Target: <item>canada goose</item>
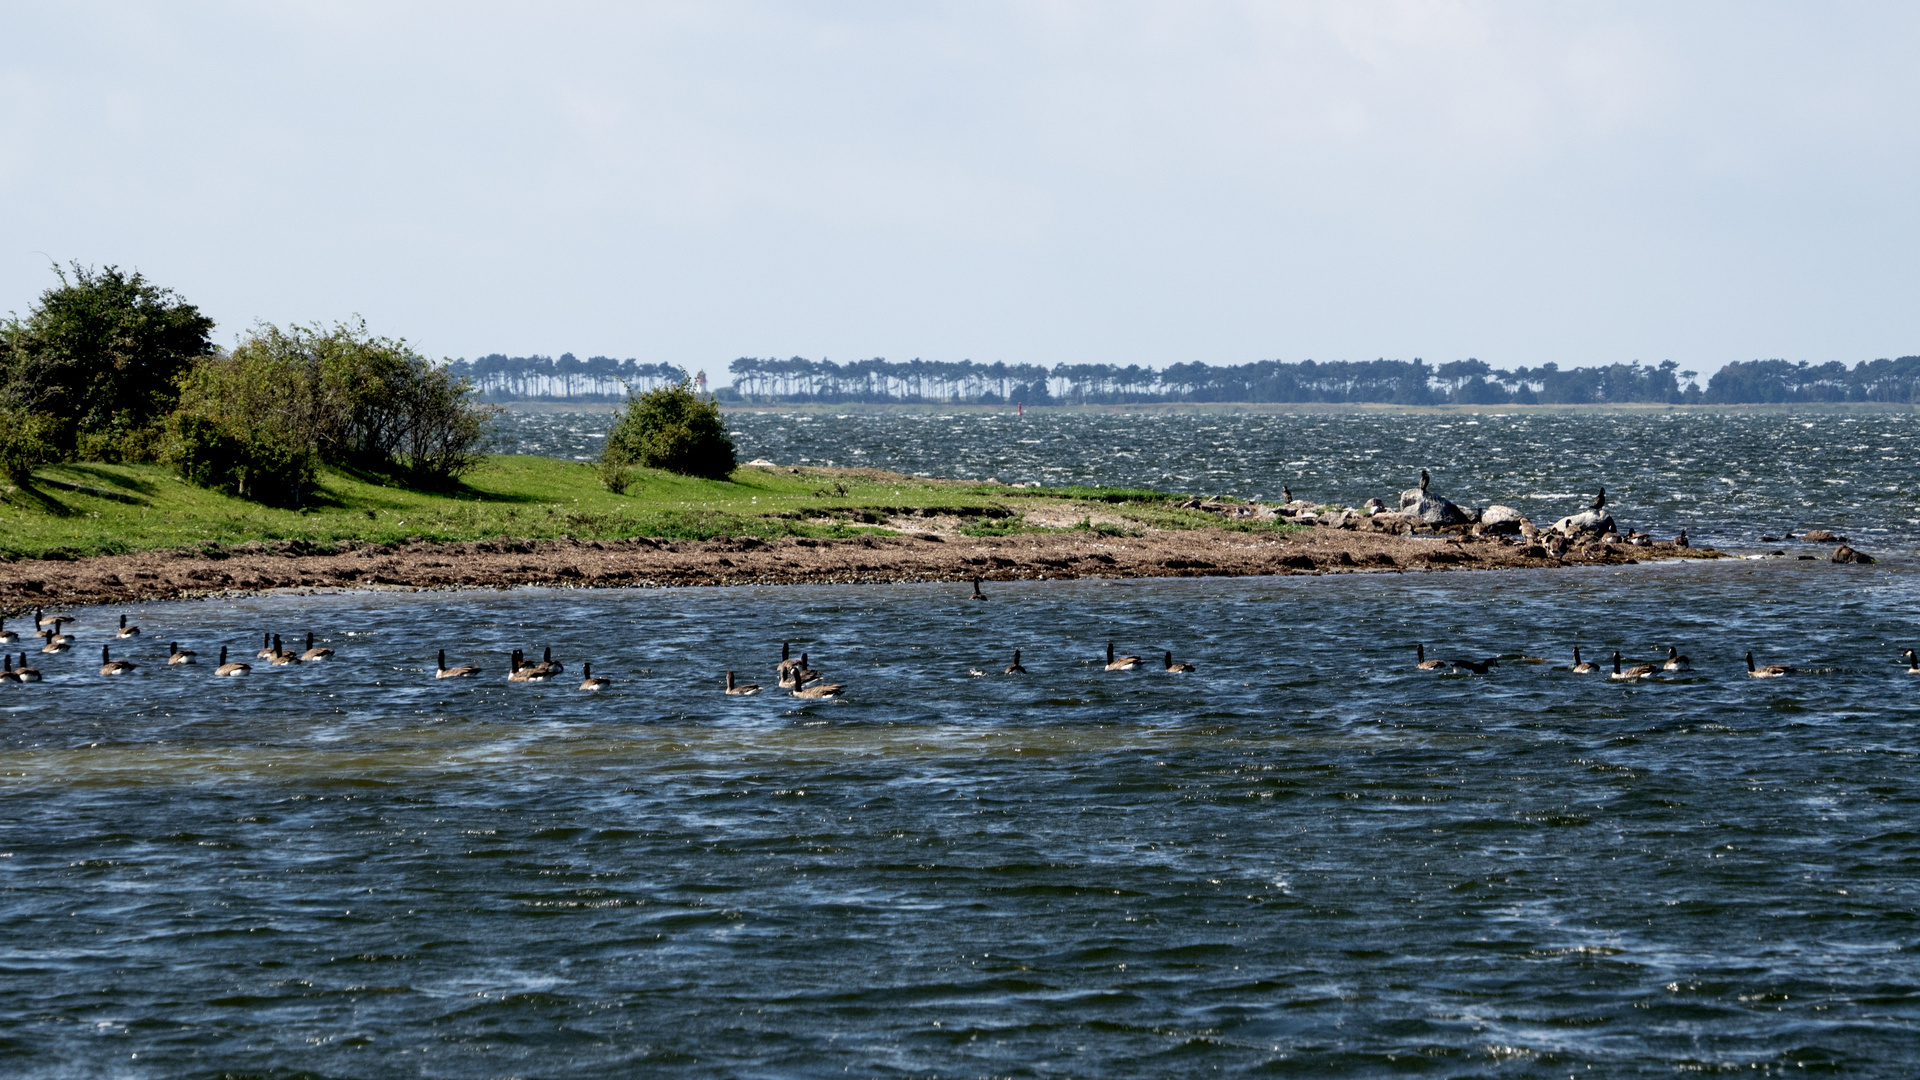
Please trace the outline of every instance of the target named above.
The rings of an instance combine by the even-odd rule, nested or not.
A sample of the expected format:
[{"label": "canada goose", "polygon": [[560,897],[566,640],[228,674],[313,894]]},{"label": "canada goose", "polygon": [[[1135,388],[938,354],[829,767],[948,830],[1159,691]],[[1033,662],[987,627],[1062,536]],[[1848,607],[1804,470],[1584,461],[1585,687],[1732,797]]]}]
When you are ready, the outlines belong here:
[{"label": "canada goose", "polygon": [[116,638],[128,638],[138,636],[141,632],[138,626],[127,626],[127,618],[125,614],[121,614],[119,618],[119,627],[116,633]]},{"label": "canada goose", "polygon": [[523,682],[536,681],[544,681],[551,678],[551,672],[537,665],[529,666],[525,664],[522,651],[517,649],[512,653],[509,681]]},{"label": "canada goose", "polygon": [[36,606],[34,610],[34,622],[37,630],[44,628],[52,621],[45,616],[43,607]]},{"label": "canada goose", "polygon": [[591,663],[583,663],[583,680],[578,689],[585,691],[598,691],[611,685],[611,680],[604,677],[594,677],[591,673]]},{"label": "canada goose", "polygon": [[1604,508],[1606,504],[1606,500],[1604,487],[1600,487],[1590,503],[1590,509],[1594,511],[1598,511]]},{"label": "canada goose", "polygon": [[782,650],[782,659],[776,666],[775,670],[781,674],[783,686],[785,683],[785,677],[788,671],[800,662],[790,657],[790,643],[783,641]]},{"label": "canada goose", "polygon": [[38,682],[42,680],[42,676],[39,670],[28,665],[26,652],[22,651],[18,665],[14,670],[16,678],[21,682]]},{"label": "canada goose", "polygon": [[[804,685],[811,679],[802,678],[791,692],[793,696],[806,699],[822,699],[840,696],[846,688],[841,684],[823,684],[811,686]],[[818,678],[818,673],[802,672],[814,678]]]},{"label": "canada goose", "polygon": [[1489,658],[1483,661],[1463,660],[1455,660],[1450,662],[1453,669],[1457,671],[1463,668],[1476,674],[1488,674],[1491,668],[1498,666],[1498,658]]},{"label": "canada goose", "polygon": [[1792,673],[1796,670],[1790,666],[1776,664],[1756,667],[1751,651],[1746,653],[1745,659],[1749,675],[1758,678],[1765,678],[1782,677]]},{"label": "canada goose", "polygon": [[1909,665],[1906,670],[1910,674],[1920,674],[1920,658],[1912,648],[1904,651],[1903,655]]},{"label": "canada goose", "polygon": [[1424,671],[1436,671],[1446,666],[1446,662],[1439,659],[1428,660],[1425,656],[1423,643],[1416,643],[1416,669]]},{"label": "canada goose", "polygon": [[809,655],[804,651],[796,666],[789,671],[787,681],[782,685],[787,685],[797,688],[804,686],[807,682],[820,680],[823,676],[821,672],[810,668]]},{"label": "canada goose", "polygon": [[1668,657],[1661,669],[1667,671],[1690,671],[1690,658],[1678,654],[1676,647],[1670,646],[1668,652]]},{"label": "canada goose", "polygon": [[168,665],[177,665],[192,664],[196,662],[196,653],[191,650],[182,650],[177,642],[172,642],[170,646],[170,652],[168,660]]},{"label": "canada goose", "polygon": [[977,601],[984,601],[988,599],[982,592],[980,588],[981,579],[975,577],[972,582],[973,586],[973,593],[970,599]]},{"label": "canada goose", "polygon": [[335,655],[335,651],[327,647],[315,647],[313,632],[308,632],[306,640],[306,650],[300,654],[300,661],[319,661],[324,660]]},{"label": "canada goose", "polygon": [[0,643],[10,643],[18,640],[18,634],[14,631],[6,629],[4,625],[4,618],[0,616]]},{"label": "canada goose", "polygon": [[1005,674],[1026,674],[1027,670],[1020,664],[1020,650],[1016,649],[1013,655],[1012,663],[1007,666],[1004,671]]},{"label": "canada goose", "polygon": [[110,658],[109,646],[103,645],[102,650],[102,664],[99,670],[100,675],[119,675],[131,673],[136,669],[136,665],[126,660],[115,661]]},{"label": "canada goose", "polygon": [[1656,672],[1652,664],[1638,664],[1622,670],[1622,664],[1621,655],[1617,650],[1612,653],[1613,670],[1609,677],[1612,680],[1628,680],[1649,678]]},{"label": "canada goose", "polygon": [[1170,673],[1193,673],[1196,669],[1189,663],[1175,663],[1170,651],[1164,651],[1164,670]]},{"label": "canada goose", "polygon": [[1596,663],[1582,661],[1579,648],[1575,646],[1573,651],[1574,663],[1570,670],[1576,673],[1592,673],[1599,671],[1599,667]]},{"label": "canada goose", "polygon": [[269,633],[263,633],[263,646],[256,654],[256,658],[271,659],[275,656],[277,651],[274,645],[273,636]]},{"label": "canada goose", "polygon": [[725,693],[729,695],[743,696],[757,693],[762,688],[757,684],[736,684],[733,671],[726,672]]},{"label": "canada goose", "polygon": [[1139,656],[1132,656],[1116,657],[1113,643],[1110,641],[1107,646],[1106,654],[1107,660],[1104,670],[1109,671],[1122,671],[1131,670],[1139,666],[1140,660]]},{"label": "canada goose", "polygon": [[276,634],[272,636],[272,653],[271,662],[273,666],[285,666],[301,662],[300,655],[291,650],[284,648],[281,637]]},{"label": "canada goose", "polygon": [[248,675],[251,670],[251,665],[243,662],[228,662],[228,648],[223,644],[220,652],[218,665],[214,674],[223,677],[235,677]]},{"label": "canada goose", "polygon": [[71,635],[59,634],[59,627],[62,620],[54,619],[52,630],[47,635],[45,644],[40,651],[44,654],[52,654],[67,651],[71,647],[73,639]]},{"label": "canada goose", "polygon": [[482,671],[478,666],[466,665],[449,669],[446,664],[445,650],[438,650],[436,677],[440,678],[477,676]]},{"label": "canada goose", "polygon": [[20,677],[13,671],[12,658],[10,654],[0,658],[3,662],[0,666],[0,681],[11,681],[18,682]]},{"label": "canada goose", "polygon": [[553,662],[550,647],[546,647],[543,652],[543,659],[538,665],[531,665],[537,669],[543,670],[550,676],[560,673],[564,670],[563,665]]}]

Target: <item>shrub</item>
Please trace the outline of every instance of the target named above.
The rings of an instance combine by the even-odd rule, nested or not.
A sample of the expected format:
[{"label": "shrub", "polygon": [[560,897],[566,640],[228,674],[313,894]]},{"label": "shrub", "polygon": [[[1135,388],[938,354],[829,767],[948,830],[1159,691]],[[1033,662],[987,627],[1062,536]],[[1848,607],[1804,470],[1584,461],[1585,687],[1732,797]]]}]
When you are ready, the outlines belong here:
[{"label": "shrub", "polygon": [[212,321],[171,291],[153,285],[137,272],[125,273],[112,266],[96,270],[75,264],[68,270],[56,269],[61,284],[45,291],[27,318],[0,321],[0,396],[6,405],[40,414],[47,421],[45,438],[62,451],[74,451],[81,436],[155,428],[175,402],[177,380],[198,358],[211,354]]},{"label": "shrub", "polygon": [[736,450],[716,404],[700,399],[687,379],[675,385],[663,387],[630,398],[626,409],[609,432],[601,461],[604,469],[636,464],[709,479],[725,480],[737,466]]},{"label": "shrub", "polygon": [[33,469],[41,464],[58,459],[58,452],[49,440],[49,423],[40,415],[9,407],[0,407],[0,472],[17,485],[23,486],[30,480]]},{"label": "shrub", "polygon": [[299,378],[299,370],[277,358],[257,352],[238,352],[201,362],[182,383],[179,406],[169,419],[167,457],[189,482],[264,502],[299,505],[314,484],[320,459],[312,437],[318,407],[312,385]]},{"label": "shrub", "polygon": [[603,459],[599,466],[599,474],[602,482],[606,489],[615,494],[624,494],[632,481],[632,473],[623,465],[609,462]]}]

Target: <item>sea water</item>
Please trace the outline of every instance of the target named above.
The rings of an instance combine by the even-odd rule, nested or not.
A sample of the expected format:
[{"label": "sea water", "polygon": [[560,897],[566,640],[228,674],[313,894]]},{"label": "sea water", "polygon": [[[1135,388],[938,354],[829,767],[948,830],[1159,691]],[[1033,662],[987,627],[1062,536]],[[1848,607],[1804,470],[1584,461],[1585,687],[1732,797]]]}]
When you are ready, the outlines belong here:
[{"label": "sea water", "polygon": [[[1362,498],[1425,463],[1461,501],[1507,501],[1604,482],[1628,524],[1757,531],[1840,524],[1883,560],[1868,567],[1771,556],[1622,567],[1274,578],[989,583],[986,603],[940,585],[279,596],[133,607],[135,675],[103,679],[92,650],[119,612],[80,610],[74,652],[39,659],[46,682],[0,689],[0,1073],[22,1077],[171,1077],[1492,1075],[1911,1074],[1920,1034],[1920,686],[1897,652],[1920,645],[1920,602],[1909,477],[1872,450],[1913,437],[1910,417],[1822,418],[1834,431],[1734,417],[1718,449],[1702,428],[1641,417],[1611,444],[1525,458],[1511,487],[1481,476],[1412,418],[1393,422],[1422,442],[1368,479],[1345,435],[1320,448],[1282,424],[1278,451],[1232,446],[1325,470],[1294,488]],[[801,702],[771,686],[782,641],[847,691],[840,701]],[[1628,683],[1568,670],[1574,645],[1606,667],[1686,653],[1692,669]],[[1169,465],[1074,464],[1068,447],[1044,442],[1062,479],[1148,484]],[[263,631],[298,640],[312,629],[337,656],[279,669],[250,656]],[[549,684],[506,684],[507,652],[551,648],[566,671]],[[1501,659],[1488,675],[1414,669],[1414,644],[1443,659]],[[1626,469],[1666,478],[1674,516],[1655,518]],[[223,641],[256,666],[245,679],[215,679],[210,662]],[[438,650],[487,670],[474,681],[432,678]],[[1782,680],[1747,677],[1746,651],[1799,669]],[[1147,662],[1133,672],[1104,671],[1107,642]],[[767,687],[750,698],[720,693],[725,671]],[[581,661],[614,682],[599,694],[577,691]],[[172,639],[200,652],[197,666],[164,664]],[[1013,453],[985,475],[1030,476]],[[1262,465],[1232,481],[1266,494]],[[929,457],[874,464],[933,472]],[[1730,498],[1717,477],[1756,478]],[[1166,651],[1198,672],[1160,671]],[[1028,673],[1003,675],[1016,647]]]}]

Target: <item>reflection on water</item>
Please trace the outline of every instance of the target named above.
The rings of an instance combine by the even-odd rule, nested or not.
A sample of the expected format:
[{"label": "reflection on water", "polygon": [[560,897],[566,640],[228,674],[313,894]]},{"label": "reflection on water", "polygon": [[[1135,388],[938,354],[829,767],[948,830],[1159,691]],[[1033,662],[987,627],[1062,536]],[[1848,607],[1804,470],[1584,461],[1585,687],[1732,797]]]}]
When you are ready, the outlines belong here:
[{"label": "reflection on water", "polygon": [[[1897,558],[1873,567],[1737,562],[1512,573],[1002,584],[980,605],[952,586],[337,595],[155,605],[139,611],[138,675],[102,680],[84,648],[113,621],[105,611],[79,611],[80,648],[45,662],[46,684],[0,686],[0,1049],[11,1075],[624,1076],[652,1070],[699,1075],[1186,1075],[1205,1071],[1528,1076],[1825,1068],[1898,1076],[1920,1015],[1914,927],[1919,686],[1895,653],[1919,640],[1920,578]],[[163,664],[166,639],[213,652],[312,628],[339,659],[225,680]],[[721,695],[725,669],[767,684],[783,638],[851,693],[840,703]],[[1673,643],[1695,660],[1692,674],[1631,686],[1565,671],[1571,648],[1648,660]],[[1105,642],[1195,661],[1195,676],[1100,671]],[[551,646],[568,671],[551,685],[505,685],[505,653]],[[1488,677],[1414,672],[1414,642],[1442,656],[1505,657]],[[437,649],[492,670],[473,682],[430,678]],[[1739,656],[1803,668],[1785,681],[1749,680]],[[581,660],[616,682],[599,696],[574,691]],[[998,675],[1016,646],[1031,675]]]},{"label": "reflection on water", "polygon": [[[1846,531],[1866,547],[1894,544],[1909,551],[1920,539],[1920,413],[1780,414],[1605,413],[1508,415],[1340,414],[1257,415],[1036,413],[1025,416],[975,412],[963,414],[729,414],[744,460],[878,467],[932,476],[1057,484],[1100,484],[1274,499],[1285,484],[1299,497],[1354,505],[1410,487],[1423,467],[1433,471],[1436,490],[1465,505],[1506,503],[1545,523],[1581,508],[1601,486],[1623,523],[1668,535],[1681,528],[1720,544],[1758,543],[1761,536],[1823,528]],[[605,421],[577,414],[515,414],[506,419],[504,447],[565,457],[597,455]]]}]

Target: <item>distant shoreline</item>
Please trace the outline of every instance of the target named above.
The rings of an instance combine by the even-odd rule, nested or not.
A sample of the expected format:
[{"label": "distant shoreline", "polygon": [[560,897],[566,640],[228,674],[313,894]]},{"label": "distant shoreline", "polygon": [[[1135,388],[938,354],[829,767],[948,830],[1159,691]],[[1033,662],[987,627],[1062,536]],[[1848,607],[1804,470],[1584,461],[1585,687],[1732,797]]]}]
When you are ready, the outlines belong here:
[{"label": "distant shoreline", "polygon": [[[1859,414],[1905,414],[1920,411],[1920,405],[1876,402],[1682,405],[1650,403],[1502,405],[1446,405],[1416,406],[1375,403],[1165,403],[1044,405],[1025,408],[1030,415],[1080,414],[1097,415],[1168,414],[1223,415],[1518,415],[1615,414],[1732,415]],[[719,406],[727,414],[845,414],[968,415],[1015,414],[1014,406],[962,403],[749,403],[721,401]],[[498,402],[511,412],[534,414],[614,414],[619,405],[603,402],[533,401]]]}]

